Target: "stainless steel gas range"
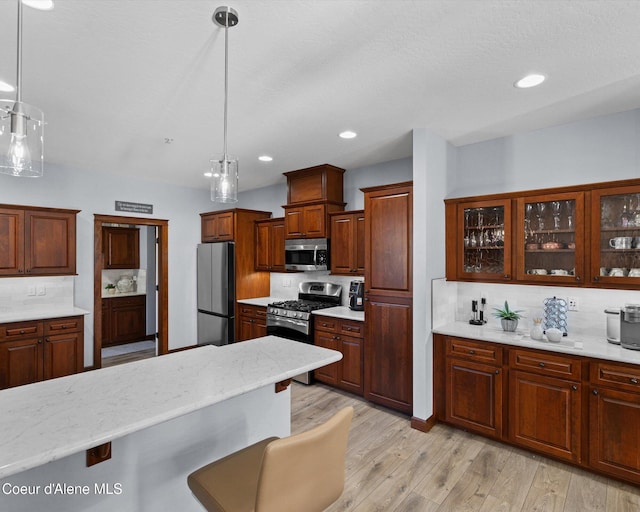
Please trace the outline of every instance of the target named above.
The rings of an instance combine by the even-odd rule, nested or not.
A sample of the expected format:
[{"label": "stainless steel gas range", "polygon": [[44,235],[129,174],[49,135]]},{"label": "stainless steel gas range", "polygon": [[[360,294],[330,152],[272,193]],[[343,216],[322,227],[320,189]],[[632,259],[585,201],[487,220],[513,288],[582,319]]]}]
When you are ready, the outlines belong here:
[{"label": "stainless steel gas range", "polygon": [[[324,282],[301,282],[298,288],[298,299],[272,303],[268,305],[266,322],[267,334],[274,335],[306,343],[313,344],[314,339],[312,311],[325,308],[339,306],[341,302],[342,285]],[[294,380],[307,384],[311,383],[311,375],[307,373],[293,378]]]}]

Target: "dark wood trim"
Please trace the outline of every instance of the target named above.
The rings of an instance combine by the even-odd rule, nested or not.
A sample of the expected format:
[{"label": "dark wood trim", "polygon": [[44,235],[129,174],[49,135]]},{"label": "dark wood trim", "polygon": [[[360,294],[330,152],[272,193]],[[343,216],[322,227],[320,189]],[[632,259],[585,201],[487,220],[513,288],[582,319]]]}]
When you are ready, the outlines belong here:
[{"label": "dark wood trim", "polygon": [[410,425],[412,429],[418,430],[425,433],[431,430],[435,426],[436,422],[435,416],[432,415],[425,420],[414,416],[411,419]]},{"label": "dark wood trim", "polygon": [[158,326],[158,355],[169,354],[168,342],[168,220],[160,219],[116,216],[95,214],[94,220],[94,344],[93,369],[101,368],[102,328],[102,315],[97,313],[102,311],[102,292],[101,288],[102,272],[104,265],[102,247],[103,236],[102,231],[103,225],[115,223],[157,227],[157,234],[158,242],[157,246],[158,282],[157,320]]},{"label": "dark wood trim", "polygon": [[112,450],[111,449],[111,442],[108,442],[101,445],[86,450],[86,466],[90,467],[94,465],[105,461],[111,459]]},{"label": "dark wood trim", "polygon": [[54,212],[65,213],[76,214],[81,212],[81,210],[70,209],[66,209],[47,207],[34,206],[24,205],[0,204],[0,208],[13,209],[25,209],[37,211],[48,212]]},{"label": "dark wood trim", "polygon": [[196,348],[200,346],[201,345],[192,345],[188,346],[172,349],[169,350],[168,353],[172,353],[179,352]]},{"label": "dark wood trim", "polygon": [[527,197],[532,196],[565,193],[578,192],[582,191],[587,192],[596,189],[607,189],[611,188],[635,186],[640,185],[640,179],[630,179],[624,180],[595,183],[558,187],[521,191],[507,192],[487,195],[449,198],[444,200],[445,204],[452,203],[466,202],[475,200],[480,197],[484,200],[509,199],[516,197]]},{"label": "dark wood trim", "polygon": [[286,379],[286,380],[275,383],[275,393],[278,393],[284,391],[288,388],[292,381],[292,379]]},{"label": "dark wood trim", "polygon": [[231,212],[235,213],[237,212],[241,212],[258,214],[262,215],[267,214],[271,215],[271,212],[266,212],[262,210],[258,210],[238,208],[234,208],[230,209],[220,210],[215,210],[207,212],[200,213],[200,216],[214,215]]},{"label": "dark wood trim", "polygon": [[[405,182],[395,183],[377,186],[361,188],[360,190],[365,193],[375,192],[387,190],[391,190],[404,187],[413,187],[413,181],[409,181]],[[366,212],[366,205],[365,210]]]}]

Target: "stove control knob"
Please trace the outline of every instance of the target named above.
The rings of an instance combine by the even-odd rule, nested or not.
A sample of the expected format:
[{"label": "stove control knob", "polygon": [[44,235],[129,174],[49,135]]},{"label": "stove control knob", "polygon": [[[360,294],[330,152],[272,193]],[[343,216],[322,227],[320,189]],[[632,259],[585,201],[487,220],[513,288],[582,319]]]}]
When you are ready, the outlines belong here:
[{"label": "stove control knob", "polygon": [[298,312],[296,315],[297,318],[302,318],[302,316],[303,316],[301,312]]}]

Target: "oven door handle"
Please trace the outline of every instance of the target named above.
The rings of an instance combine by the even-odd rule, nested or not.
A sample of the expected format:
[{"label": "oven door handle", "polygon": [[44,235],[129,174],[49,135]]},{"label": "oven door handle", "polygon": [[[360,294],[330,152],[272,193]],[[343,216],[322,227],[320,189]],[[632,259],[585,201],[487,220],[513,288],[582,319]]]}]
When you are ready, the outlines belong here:
[{"label": "oven door handle", "polygon": [[301,327],[306,328],[306,333],[308,333],[309,322],[302,320],[297,320],[292,318],[286,317],[280,317],[273,315],[267,314],[267,327],[273,326],[288,327],[294,325]]}]

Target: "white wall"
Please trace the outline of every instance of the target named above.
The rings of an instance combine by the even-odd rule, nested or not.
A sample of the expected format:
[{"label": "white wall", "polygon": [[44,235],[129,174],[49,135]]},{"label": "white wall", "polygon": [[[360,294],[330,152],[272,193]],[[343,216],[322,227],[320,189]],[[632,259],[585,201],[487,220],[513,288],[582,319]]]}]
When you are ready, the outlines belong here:
[{"label": "white wall", "polygon": [[[195,248],[200,239],[200,212],[213,210],[208,191],[193,189],[133,178],[114,177],[105,174],[68,170],[46,165],[44,178],[35,179],[20,179],[0,174],[0,203],[76,209],[81,210],[77,218],[77,276],[75,280],[75,305],[93,312],[94,214],[143,217],[147,216],[115,211],[115,200],[154,204],[154,214],[147,217],[169,220],[169,348],[177,348],[195,343],[196,338],[195,291]],[[93,363],[93,314],[85,316],[85,366]]]}]

